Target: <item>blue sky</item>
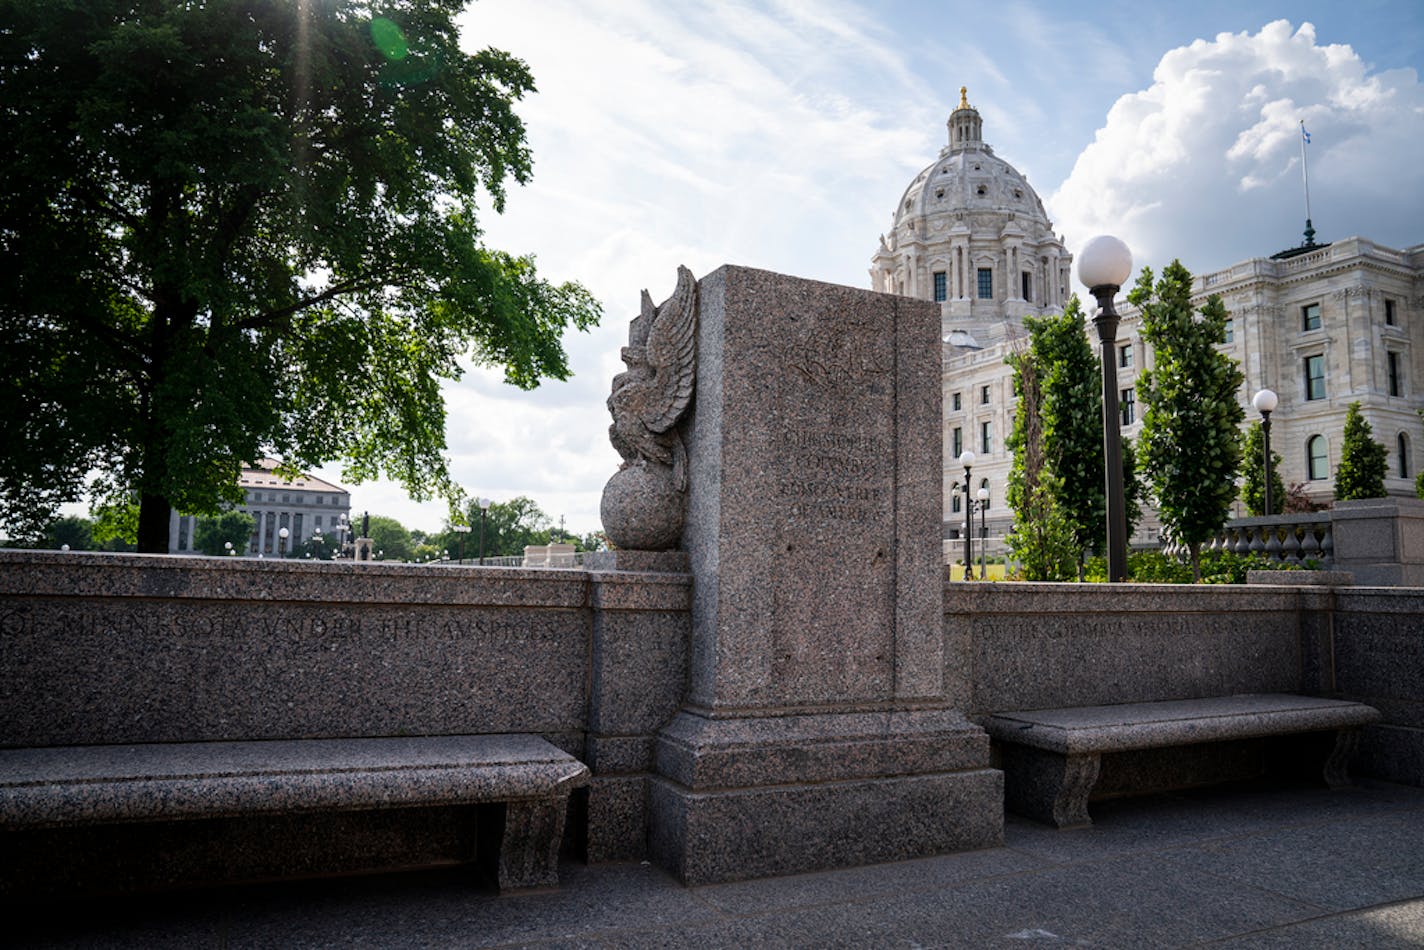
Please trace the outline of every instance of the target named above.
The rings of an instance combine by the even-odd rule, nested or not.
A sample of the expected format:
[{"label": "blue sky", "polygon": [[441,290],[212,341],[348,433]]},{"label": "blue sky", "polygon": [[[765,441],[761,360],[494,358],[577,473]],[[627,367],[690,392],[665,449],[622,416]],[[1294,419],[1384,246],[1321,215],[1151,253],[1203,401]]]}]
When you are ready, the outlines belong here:
[{"label": "blue sky", "polygon": [[[604,302],[604,327],[567,340],[576,377],[526,394],[501,384],[499,372],[475,368],[446,390],[452,472],[469,491],[501,500],[523,493],[579,533],[597,528],[598,495],[619,461],[607,440],[604,401],[642,287],[659,300],[670,294],[679,262],[700,276],[727,262],[864,287],[869,259],[906,184],[937,155],[961,84],[983,116],[985,141],[1028,176],[1071,251],[1102,230],[1124,237],[1142,262],[1158,268],[1175,256],[1198,273],[1297,244],[1303,225],[1297,122],[1309,127],[1312,211],[1320,241],[1358,234],[1399,248],[1424,242],[1424,2],[1337,3],[901,3],[884,0],[778,0],[698,3],[675,0],[480,0],[461,19],[464,44],[505,49],[529,62],[540,91],[521,104],[535,158],[534,181],[510,194],[506,214],[483,219],[491,245],[536,256],[546,277],[580,280]],[[396,486],[379,482],[353,487],[355,505],[429,530],[440,526],[443,505],[410,503]]]}]

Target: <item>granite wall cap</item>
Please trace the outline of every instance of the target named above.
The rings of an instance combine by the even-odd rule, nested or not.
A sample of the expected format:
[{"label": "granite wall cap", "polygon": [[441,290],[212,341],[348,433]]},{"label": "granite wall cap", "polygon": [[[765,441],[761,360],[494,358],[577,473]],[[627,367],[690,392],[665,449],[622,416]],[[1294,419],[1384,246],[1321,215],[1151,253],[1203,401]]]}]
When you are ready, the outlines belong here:
[{"label": "granite wall cap", "polygon": [[1249,570],[1247,574],[1247,583],[1251,585],[1312,586],[1352,586],[1355,580],[1353,572],[1346,571],[1302,570]]}]

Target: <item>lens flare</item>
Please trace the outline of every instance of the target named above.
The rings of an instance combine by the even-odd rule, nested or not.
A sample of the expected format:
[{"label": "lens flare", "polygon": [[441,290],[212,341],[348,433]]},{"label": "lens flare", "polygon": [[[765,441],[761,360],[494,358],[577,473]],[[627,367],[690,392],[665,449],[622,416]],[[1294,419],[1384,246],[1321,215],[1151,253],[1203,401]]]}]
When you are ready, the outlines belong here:
[{"label": "lens flare", "polygon": [[406,38],[398,25],[389,19],[382,17],[376,17],[370,23],[370,33],[374,44],[388,61],[397,61],[405,59],[409,53],[409,47]]}]

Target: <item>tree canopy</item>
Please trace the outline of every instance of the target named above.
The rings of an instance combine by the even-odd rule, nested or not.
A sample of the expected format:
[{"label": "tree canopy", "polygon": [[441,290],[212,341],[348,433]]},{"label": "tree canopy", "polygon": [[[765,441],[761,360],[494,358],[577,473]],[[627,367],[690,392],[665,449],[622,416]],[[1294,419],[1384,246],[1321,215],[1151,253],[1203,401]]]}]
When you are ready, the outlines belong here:
[{"label": "tree canopy", "polygon": [[1174,539],[1188,546],[1195,575],[1200,578],[1199,545],[1225,521],[1238,490],[1235,481],[1242,459],[1240,426],[1245,412],[1237,398],[1244,379],[1235,360],[1215,348],[1225,340],[1226,311],[1219,297],[1212,294],[1201,308],[1191,307],[1192,275],[1179,261],[1171,262],[1154,284],[1152,269],[1144,268],[1128,299],[1141,313],[1142,336],[1154,349],[1154,366],[1140,375],[1138,387],[1145,410],[1137,452],[1162,519]]},{"label": "tree canopy", "polygon": [[414,498],[458,494],[447,474],[441,381],[461,377],[460,357],[504,368],[507,381],[522,388],[569,376],[562,333],[597,323],[598,305],[582,286],[540,279],[532,260],[484,247],[477,219],[481,200],[502,212],[507,181],[527,182],[532,160],[514,103],[535,88],[526,65],[503,51],[462,52],[454,22],[463,0],[46,0],[0,0],[0,134],[12,149],[0,187],[0,248],[9,287],[0,302],[0,419],[7,437],[0,459],[0,524],[14,535],[39,535],[59,504],[81,496],[88,472],[100,472],[100,497],[138,497],[140,551],[165,551],[170,506],[208,516],[241,499],[237,476],[243,463],[274,453],[294,472],[339,459],[353,483],[382,475],[401,481]]}]

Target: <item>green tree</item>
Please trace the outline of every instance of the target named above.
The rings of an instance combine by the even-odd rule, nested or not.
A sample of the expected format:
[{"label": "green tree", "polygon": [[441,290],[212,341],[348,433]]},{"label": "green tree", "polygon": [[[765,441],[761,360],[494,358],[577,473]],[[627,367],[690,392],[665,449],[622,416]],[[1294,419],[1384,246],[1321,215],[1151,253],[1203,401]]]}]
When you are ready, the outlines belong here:
[{"label": "green tree", "polygon": [[46,534],[46,547],[59,549],[67,545],[70,550],[77,551],[93,550],[97,546],[93,537],[92,523],[88,519],[75,516],[66,516],[53,521],[48,527]]},{"label": "green tree", "polygon": [[1141,518],[1141,503],[1144,493],[1143,485],[1138,473],[1137,451],[1134,441],[1123,437],[1121,444],[1123,467],[1124,501],[1124,509],[1126,525],[1125,536],[1130,539]]},{"label": "green tree", "polygon": [[448,477],[441,381],[460,378],[461,357],[504,368],[507,381],[522,388],[569,374],[561,335],[596,324],[599,307],[583,287],[541,280],[531,259],[483,247],[476,214],[482,194],[502,213],[507,182],[525,183],[532,167],[524,129],[512,105],[535,87],[524,63],[497,49],[462,52],[454,19],[464,0],[144,0],[0,0],[0,138],[14,146],[0,181],[0,245],[7,288],[0,300],[0,425],[7,437],[0,463],[0,523],[13,534],[39,531],[57,504],[81,496],[85,473],[96,470],[141,500],[137,538],[141,551],[165,551],[170,508],[203,516],[240,502],[239,467],[267,453],[282,457],[293,472],[342,458],[347,480],[394,477],[416,498],[459,495]]},{"label": "green tree", "polygon": [[1254,516],[1282,514],[1287,496],[1285,485],[1280,475],[1282,459],[1279,453],[1272,449],[1271,454],[1272,490],[1273,511],[1267,512],[1265,508],[1264,487],[1265,482],[1264,461],[1264,439],[1261,424],[1257,421],[1249,426],[1246,434],[1242,457],[1243,479],[1240,494],[1249,514]]},{"label": "green tree", "polygon": [[[1074,294],[1061,314],[1025,318],[1030,337],[1026,354],[1031,359],[1038,390],[1037,428],[1041,437],[1045,463],[1054,476],[1046,482],[1056,502],[1056,510],[1071,524],[1080,577],[1087,552],[1102,550],[1106,537],[1106,498],[1105,493],[1101,366],[1088,337],[1079,299]],[[1013,492],[1016,477],[1022,489],[1024,482],[1026,409],[1021,401],[1007,446],[1014,452],[1010,503],[1017,513],[1019,503],[1032,504],[1029,491]],[[1128,534],[1141,515],[1136,499],[1141,492],[1135,474],[1135,457],[1130,443],[1123,443],[1124,486],[1128,504]],[[1020,389],[1022,354],[1013,354],[1006,360],[1015,368],[1015,388]]]},{"label": "green tree", "polygon": [[[533,500],[525,496],[517,496],[509,501],[492,503],[485,515],[483,552],[486,557],[522,555],[525,546],[549,544],[552,521]],[[466,539],[466,557],[478,558],[480,550],[481,512],[475,501],[470,501],[464,510],[462,523],[470,525],[472,530]],[[459,534],[450,529],[453,522],[447,522],[443,531],[429,539],[435,550],[448,550],[452,558],[456,557],[460,544]]]},{"label": "green tree", "polygon": [[227,511],[215,517],[198,518],[194,533],[194,546],[205,554],[215,556],[226,555],[229,542],[237,555],[245,555],[249,549],[256,524],[252,515],[239,511]]},{"label": "green tree", "polygon": [[1088,337],[1079,299],[1074,294],[1061,314],[1024,320],[1030,334],[1030,346],[1040,373],[1044,449],[1048,464],[1055,477],[1049,482],[1059,507],[1071,523],[1080,561],[1089,549],[1102,550],[1106,535],[1106,523],[1101,366]]},{"label": "green tree", "polygon": [[[139,514],[139,505],[133,495],[111,494],[93,508],[93,538],[104,550],[117,551],[132,551],[135,547]],[[163,552],[167,552],[167,540],[165,535]]]},{"label": "green tree", "polygon": [[1138,387],[1145,410],[1138,452],[1161,518],[1174,539],[1187,545],[1195,578],[1200,579],[1200,544],[1225,521],[1238,490],[1235,481],[1242,458],[1240,424],[1245,415],[1237,396],[1244,379],[1235,360],[1215,348],[1225,340],[1226,309],[1214,294],[1198,309],[1191,307],[1192,275],[1177,261],[1173,261],[1154,284],[1151,268],[1144,268],[1128,299],[1141,313],[1142,338],[1154,348],[1154,367],[1140,374]]},{"label": "green tree", "polygon": [[414,547],[411,540],[411,533],[397,520],[390,517],[372,515],[370,519],[370,533],[375,549],[383,560],[396,560],[403,561],[410,558]]},{"label": "green tree", "polygon": [[1005,497],[1014,512],[1014,521],[1005,539],[1013,556],[1020,563],[1023,579],[1036,581],[1073,579],[1080,569],[1082,550],[1075,533],[1076,526],[1059,501],[1061,486],[1050,465],[1044,430],[1044,394],[1039,362],[1031,346],[1010,356],[1015,389],[1018,398],[1013,428],[1007,443],[1015,455]]},{"label": "green tree", "polygon": [[1353,402],[1347,407],[1339,464],[1336,470],[1334,496],[1337,500],[1352,500],[1384,497],[1386,493],[1384,482],[1388,465],[1386,447],[1372,439],[1372,427],[1361,415],[1359,402]]}]

